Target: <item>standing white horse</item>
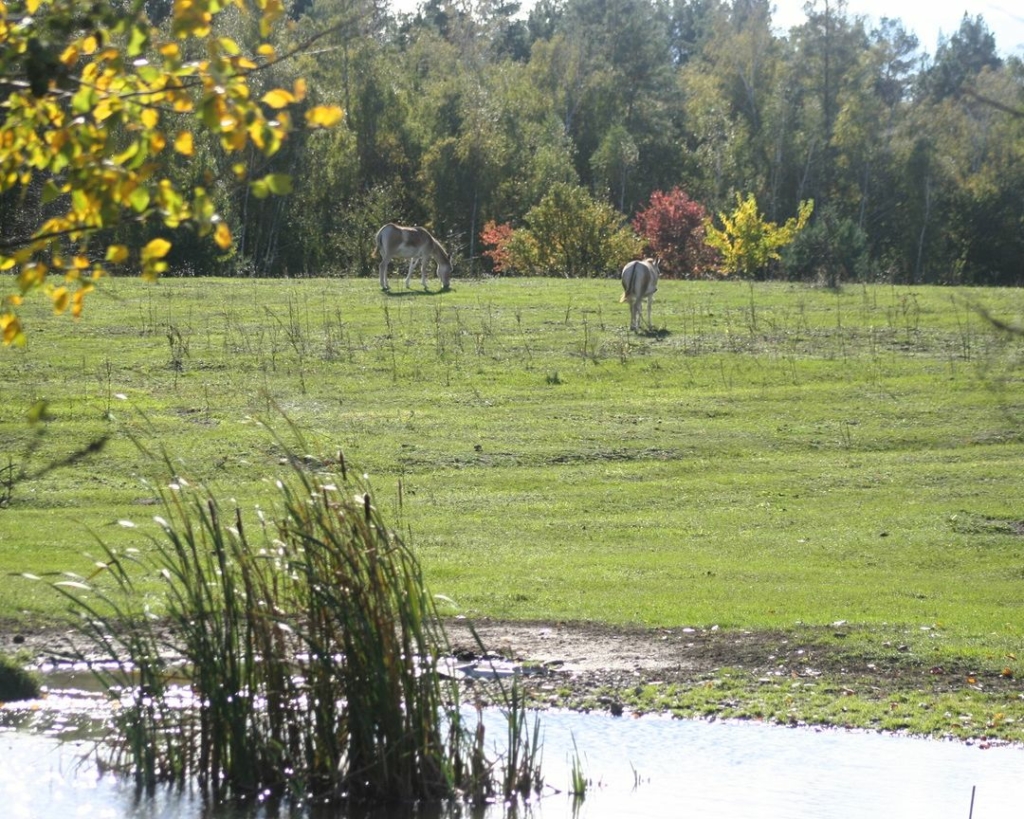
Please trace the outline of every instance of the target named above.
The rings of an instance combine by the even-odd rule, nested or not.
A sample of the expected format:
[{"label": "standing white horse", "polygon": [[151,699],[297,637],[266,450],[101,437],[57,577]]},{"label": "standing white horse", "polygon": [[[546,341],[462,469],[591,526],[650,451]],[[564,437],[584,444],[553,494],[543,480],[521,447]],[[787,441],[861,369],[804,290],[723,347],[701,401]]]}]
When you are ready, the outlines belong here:
[{"label": "standing white horse", "polygon": [[643,299],[647,300],[647,325],[649,330],[652,326],[651,313],[654,294],[657,290],[660,260],[651,258],[629,262],[622,270],[621,279],[624,292],[619,303],[628,302],[630,306],[631,318],[630,329],[639,332]]},{"label": "standing white horse", "polygon": [[436,262],[438,276],[445,290],[449,289],[449,279],[452,269],[450,257],[440,243],[423,227],[408,227],[387,223],[376,233],[376,249],[381,258],[379,269],[379,279],[382,290],[389,290],[387,274],[389,262],[393,259],[409,259],[409,266],[404,285],[409,288],[414,265],[419,262],[420,266],[422,287],[427,288],[427,262],[430,258]]}]

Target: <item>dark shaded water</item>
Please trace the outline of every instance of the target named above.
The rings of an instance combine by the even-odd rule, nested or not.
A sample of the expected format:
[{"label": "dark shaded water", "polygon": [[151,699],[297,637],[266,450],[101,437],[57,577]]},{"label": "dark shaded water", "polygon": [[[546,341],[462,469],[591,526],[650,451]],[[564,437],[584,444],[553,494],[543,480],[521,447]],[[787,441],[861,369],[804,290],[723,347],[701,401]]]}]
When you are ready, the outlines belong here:
[{"label": "dark shaded water", "polygon": [[[1024,817],[1024,749],[972,745],[865,733],[784,728],[753,723],[713,723],[648,717],[637,719],[555,712],[541,714],[545,796],[519,814],[545,819],[622,819],[626,817],[801,817],[854,819],[858,817],[914,817],[968,819],[974,790],[973,818]],[[15,819],[82,816],[97,819],[266,819],[280,815],[269,811],[209,811],[189,795],[167,794],[137,804],[129,784],[111,775],[100,775],[88,755],[93,743],[79,738],[103,707],[102,699],[82,691],[53,691],[46,700],[0,709],[0,818]],[[575,805],[568,794],[574,740],[590,785],[584,801]],[[498,805],[472,814],[475,819],[501,819],[514,813]],[[488,737],[505,736],[500,714],[487,713]],[[412,815],[407,811],[387,814],[392,819]],[[450,817],[471,815],[456,809]]]}]

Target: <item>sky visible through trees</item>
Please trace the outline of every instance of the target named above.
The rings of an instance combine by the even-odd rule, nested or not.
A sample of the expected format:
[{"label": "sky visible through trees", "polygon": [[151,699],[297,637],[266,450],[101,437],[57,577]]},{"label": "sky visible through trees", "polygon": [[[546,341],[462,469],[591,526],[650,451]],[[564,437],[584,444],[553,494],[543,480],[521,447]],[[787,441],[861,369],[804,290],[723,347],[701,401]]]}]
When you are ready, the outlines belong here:
[{"label": "sky visible through trees", "polygon": [[[960,0],[937,0],[895,4],[890,0],[855,0],[849,4],[849,14],[866,16],[870,25],[886,16],[895,17],[902,21],[907,29],[917,34],[923,50],[933,55],[940,38],[948,38],[956,32],[965,13],[972,17],[981,15],[995,35],[999,52],[1004,55],[1024,53],[1024,9],[1014,9],[1014,2],[964,2]],[[772,19],[775,27],[783,32],[806,21],[805,0],[776,0]],[[392,6],[395,10],[413,12],[421,5],[422,0],[393,0]],[[533,4],[533,0],[522,2],[522,10],[525,14]],[[823,0],[818,0],[818,5],[823,5]]]},{"label": "sky visible through trees", "polygon": [[[980,14],[996,37],[998,50],[1004,55],[1020,54],[1024,46],[1024,9],[1010,0],[1003,2],[965,2],[961,0],[932,0],[928,2],[894,3],[890,0],[852,0],[849,5],[849,14],[867,16],[870,25],[885,16],[899,18],[908,29],[916,33],[924,51],[934,54],[940,37],[948,38],[956,32],[965,13],[972,18]],[[773,21],[782,31],[805,21],[805,0],[776,0]]]}]

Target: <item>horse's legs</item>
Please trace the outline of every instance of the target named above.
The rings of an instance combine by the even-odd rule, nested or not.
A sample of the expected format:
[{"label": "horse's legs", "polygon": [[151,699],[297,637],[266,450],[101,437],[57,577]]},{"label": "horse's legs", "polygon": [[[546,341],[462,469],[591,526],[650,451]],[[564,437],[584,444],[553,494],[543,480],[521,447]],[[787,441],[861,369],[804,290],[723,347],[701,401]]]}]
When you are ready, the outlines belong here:
[{"label": "horse's legs", "polygon": [[421,279],[422,287],[426,290],[428,285],[427,280],[427,257],[420,257],[420,263]]},{"label": "horse's legs", "polygon": [[405,278],[405,286],[407,290],[410,286],[410,282],[415,264],[416,264],[418,257],[414,257],[410,259],[410,260],[407,274]]},{"label": "horse's legs", "polygon": [[653,294],[647,298],[647,321],[648,329],[652,329],[651,310],[652,312]]},{"label": "horse's legs", "polygon": [[381,289],[387,291],[389,288],[387,277],[389,258],[384,256],[379,266],[379,280]]}]

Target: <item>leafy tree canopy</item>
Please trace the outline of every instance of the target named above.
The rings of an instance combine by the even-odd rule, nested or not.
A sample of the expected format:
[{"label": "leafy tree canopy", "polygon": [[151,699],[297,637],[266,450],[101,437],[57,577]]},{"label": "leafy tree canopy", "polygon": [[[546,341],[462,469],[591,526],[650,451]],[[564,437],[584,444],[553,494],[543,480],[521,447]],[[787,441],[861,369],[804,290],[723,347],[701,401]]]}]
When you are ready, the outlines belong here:
[{"label": "leafy tree canopy", "polygon": [[941,42],[936,52],[934,65],[923,75],[923,84],[928,94],[937,101],[950,97],[958,97],[965,86],[970,83],[986,68],[995,70],[1001,67],[1002,61],[997,52],[995,38],[981,15],[971,18],[965,12],[957,32],[950,38]]},{"label": "leafy tree canopy", "polygon": [[[164,272],[171,241],[159,234],[138,249],[112,242],[110,229],[127,220],[148,223],[165,235],[186,223],[227,251],[233,244],[231,231],[219,214],[209,190],[216,180],[207,177],[188,187],[173,181],[167,156],[192,157],[198,133],[208,133],[227,155],[242,157],[249,150],[272,156],[296,126],[294,114],[307,96],[304,82],[255,94],[251,82],[258,73],[305,47],[280,55],[270,37],[284,10],[282,0],[233,0],[233,9],[251,19],[260,34],[253,52],[216,31],[216,19],[230,7],[222,0],[175,0],[166,20],[159,27],[150,21],[140,0],[127,8],[85,0],[0,0],[0,196],[19,196],[42,204],[39,218],[24,235],[5,235],[0,242],[0,270],[13,272],[0,293],[0,331],[5,344],[25,342],[17,308],[33,290],[46,293],[58,313],[81,314],[84,298],[113,266],[127,266],[152,279]],[[247,165],[240,160],[232,166],[236,183],[250,185],[255,196],[289,192],[290,180],[281,174],[248,179]],[[305,105],[302,117],[307,127],[328,127],[341,120],[340,108]]]}]

